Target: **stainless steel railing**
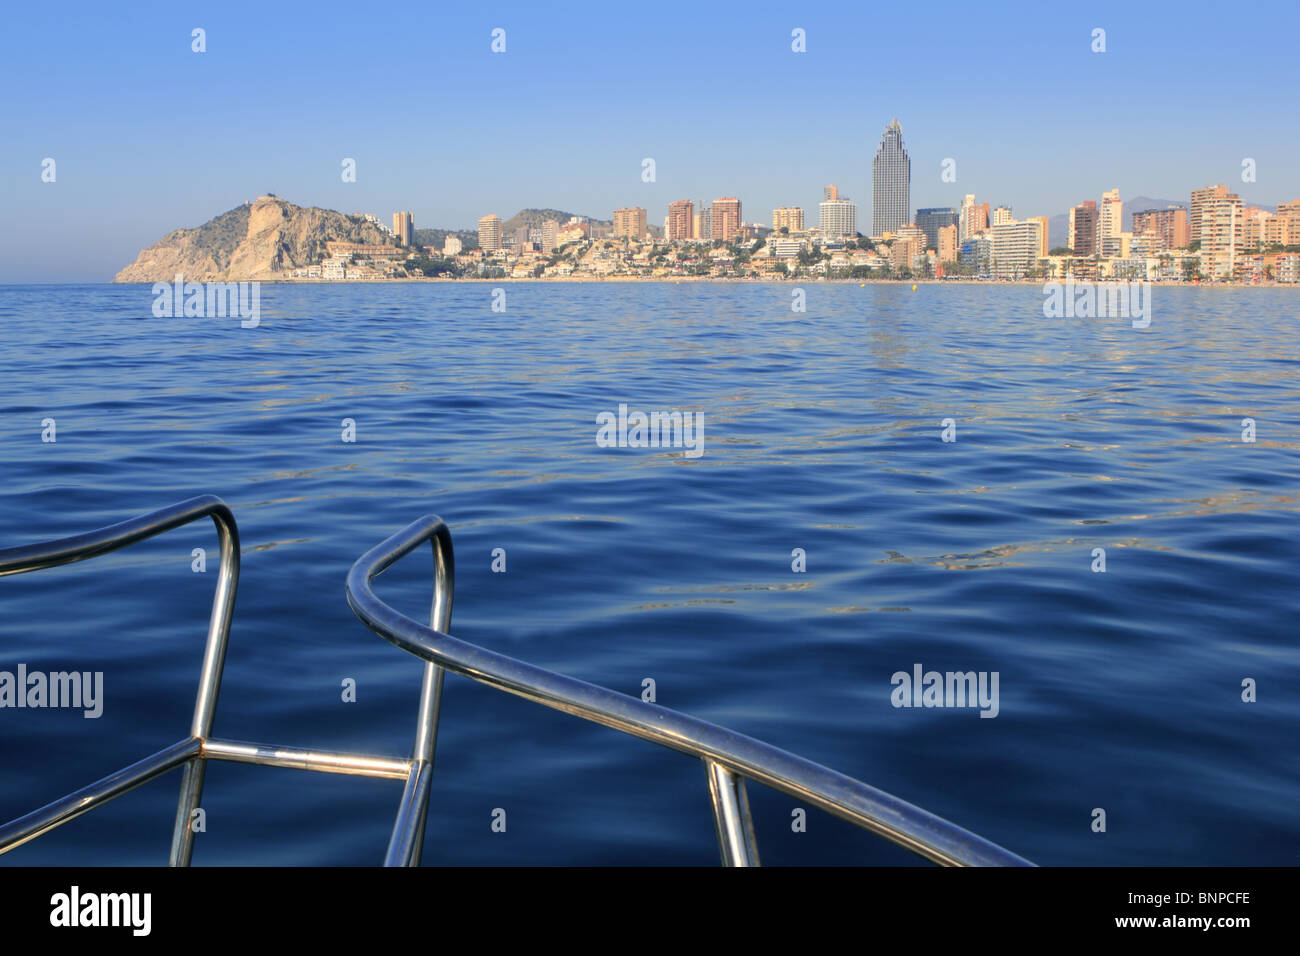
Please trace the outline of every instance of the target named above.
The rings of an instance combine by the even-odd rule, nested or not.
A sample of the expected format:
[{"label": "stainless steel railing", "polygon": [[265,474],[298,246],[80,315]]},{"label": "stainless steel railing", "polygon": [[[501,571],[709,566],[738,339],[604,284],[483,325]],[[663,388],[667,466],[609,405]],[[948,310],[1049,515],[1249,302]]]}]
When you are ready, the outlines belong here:
[{"label": "stainless steel railing", "polygon": [[[425,740],[430,764],[439,710],[439,695],[446,669],[486,685],[704,760],[722,860],[725,865],[757,865],[758,854],[744,780],[752,780],[840,817],[935,862],[947,865],[1029,865],[1026,860],[945,820],[861,782],[754,739],[655,704],[553,672],[453,638],[448,633],[454,584],[454,562],[450,531],[440,518],[426,515],[359,557],[347,576],[346,600],[359,619],[378,636],[426,661],[420,717],[429,727]],[[428,540],[432,545],[435,568],[435,593],[430,626],[424,626],[392,609],[372,592],[372,579]],[[410,830],[423,820],[428,776],[413,766],[389,850],[388,864],[414,863],[406,849],[419,841]],[[417,749],[417,764],[427,758]]]},{"label": "stainless steel railing", "polygon": [[219,569],[190,735],[156,753],[30,813],[0,826],[0,853],[7,852],[175,768],[184,768],[169,860],[172,866],[189,866],[195,838],[190,821],[201,800],[206,761],[219,760],[403,780],[408,777],[413,761],[361,754],[342,753],[218,739],[211,736],[239,576],[240,558],[239,536],[234,516],[222,499],[210,495],[197,497],[131,520],[82,535],[0,551],[0,578],[98,557],[205,517],[212,517],[219,537]]},{"label": "stainless steel railing", "polygon": [[[13,849],[179,766],[184,768],[169,862],[176,867],[190,864],[194,842],[191,819],[201,800],[206,760],[220,760],[406,781],[385,860],[386,866],[419,864],[431,784],[444,675],[447,669],[506,692],[703,759],[723,864],[757,865],[758,854],[744,780],[754,780],[878,834],[934,862],[951,865],[1028,865],[1024,859],[921,809],[834,771],[721,727],[459,641],[448,635],[455,575],[450,531],[438,517],[423,517],[366,553],[351,567],[346,584],[347,602],[361,621],[379,636],[425,661],[413,752],[410,760],[218,739],[211,735],[239,575],[239,536],[230,508],[215,496],[202,496],[89,534],[0,551],[0,577],[97,557],[207,516],[213,519],[220,541],[220,565],[190,735],[162,750],[50,804],[0,826],[0,854]],[[427,540],[432,544],[435,575],[429,627],[421,625],[392,609],[372,593],[372,579]]]}]

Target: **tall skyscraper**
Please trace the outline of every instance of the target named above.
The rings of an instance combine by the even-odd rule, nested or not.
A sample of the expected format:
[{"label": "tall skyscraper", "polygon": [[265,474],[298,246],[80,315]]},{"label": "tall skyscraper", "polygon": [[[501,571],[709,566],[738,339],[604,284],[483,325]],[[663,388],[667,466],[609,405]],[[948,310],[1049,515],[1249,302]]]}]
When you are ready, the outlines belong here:
[{"label": "tall skyscraper", "polygon": [[873,183],[872,234],[896,233],[899,228],[910,221],[910,159],[903,144],[900,124],[895,117],[884,132],[873,162]]},{"label": "tall skyscraper", "polygon": [[1098,233],[1098,213],[1096,200],[1088,200],[1072,208],[1069,213],[1067,240],[1068,245],[1075,255],[1085,257],[1094,255],[1099,250]]},{"label": "tall skyscraper", "polygon": [[959,219],[957,211],[949,207],[918,209],[915,221],[916,225],[924,231],[926,236],[926,249],[939,249],[938,240],[939,230],[944,227],[957,224]]},{"label": "tall skyscraper", "polygon": [[694,205],[691,200],[677,200],[669,204],[668,231],[666,238],[670,240],[690,240],[693,236],[693,209]]},{"label": "tall skyscraper", "polygon": [[404,211],[393,213],[393,232],[399,244],[410,245],[413,240],[413,213]]},{"label": "tall skyscraper", "polygon": [[739,233],[741,222],[741,203],[739,199],[732,197],[722,197],[714,200],[712,205],[711,238],[716,239],[731,240]]},{"label": "tall skyscraper", "polygon": [[480,249],[489,252],[494,252],[502,248],[502,220],[494,214],[490,214],[481,218],[478,225],[479,243]]},{"label": "tall skyscraper", "polygon": [[857,235],[856,214],[856,204],[846,198],[825,199],[819,206],[819,228],[822,239],[852,238]]}]

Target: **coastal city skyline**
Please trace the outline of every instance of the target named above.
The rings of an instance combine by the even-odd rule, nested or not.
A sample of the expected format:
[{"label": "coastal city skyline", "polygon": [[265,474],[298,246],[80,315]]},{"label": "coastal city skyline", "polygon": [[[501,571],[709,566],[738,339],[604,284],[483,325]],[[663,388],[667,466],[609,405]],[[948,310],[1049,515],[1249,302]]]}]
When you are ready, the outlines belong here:
[{"label": "coastal city skyline", "polygon": [[[162,282],[196,268],[208,279],[350,281],[469,278],[498,279],[912,279],[1049,280],[1163,282],[1300,283],[1300,197],[1270,208],[1246,204],[1223,183],[1192,190],[1188,202],[1139,200],[1127,211],[1118,187],[1071,206],[1055,233],[1049,216],[1018,216],[1009,204],[993,205],[968,192],[958,206],[911,208],[912,163],[896,116],[885,128],[872,161],[870,226],[859,227],[856,203],[835,184],[824,185],[814,225],[802,205],[773,207],[769,223],[745,219],[743,201],[737,196],[671,200],[659,228],[650,224],[650,211],[637,205],[618,207],[608,220],[550,209],[524,209],[507,221],[492,212],[479,218],[476,230],[417,230],[411,210],[394,211],[391,228],[375,213],[326,211],[331,221],[304,225],[304,210],[271,194],[217,217],[201,229],[174,233],[143,251],[115,280]],[[226,237],[214,247],[211,236]]]},{"label": "coastal city skyline", "polygon": [[[907,81],[862,73],[861,11],[847,4],[807,12],[661,9],[634,25],[644,60],[614,68],[605,50],[633,24],[628,14],[589,5],[560,22],[528,7],[409,12],[400,27],[377,19],[355,24],[345,37],[295,13],[236,4],[207,11],[146,10],[108,17],[84,5],[87,29],[70,31],[54,12],[23,7],[0,42],[0,70],[17,94],[7,106],[15,132],[0,155],[4,215],[27,224],[24,236],[0,240],[0,281],[97,281],[109,278],[139,250],[170,230],[198,225],[251,197],[274,191],[306,206],[343,210],[408,211],[425,227],[471,228],[485,212],[549,206],[591,216],[634,205],[658,213],[677,198],[735,196],[750,210],[816,206],[824,184],[834,183],[859,206],[859,226],[869,221],[872,155],[890,118],[901,117],[912,164],[911,209],[959,206],[968,192],[1009,205],[1020,215],[1055,215],[1118,186],[1125,197],[1187,198],[1193,189],[1223,182],[1248,205],[1274,206],[1293,197],[1285,179],[1300,148],[1300,133],[1263,100],[1215,83],[1183,97],[1169,70],[1176,63],[1201,72],[1273,47],[1295,12],[1284,5],[1211,31],[1195,18],[1101,3],[1082,14],[1031,9],[991,22],[962,6],[940,4],[924,30],[900,11],[872,11],[871,31],[925,52],[925,67]],[[726,35],[737,72],[711,71],[679,41],[683,22],[694,36]],[[1251,76],[1260,89],[1283,89],[1291,81],[1282,59],[1253,58]],[[377,62],[409,43],[415,77],[396,77]],[[262,82],[268,63],[303,82],[269,97]],[[341,77],[330,64],[361,53],[376,63]],[[1031,49],[1045,69],[1027,75],[1018,56]],[[1238,182],[1246,157],[1258,164],[1255,182]],[[63,50],[57,73],[36,52]],[[341,181],[340,163],[355,159],[356,181]],[[205,52],[191,50],[191,30],[205,29]],[[46,158],[57,161],[57,182],[41,180]],[[645,158],[655,160],[655,181],[641,181]],[[505,30],[503,52],[492,52],[492,30]],[[940,179],[946,158],[955,161],[955,181]],[[1096,29],[1105,30],[1105,52],[1093,52]],[[793,50],[795,29],[805,31],[805,51]],[[112,94],[94,79],[114,75]]]}]

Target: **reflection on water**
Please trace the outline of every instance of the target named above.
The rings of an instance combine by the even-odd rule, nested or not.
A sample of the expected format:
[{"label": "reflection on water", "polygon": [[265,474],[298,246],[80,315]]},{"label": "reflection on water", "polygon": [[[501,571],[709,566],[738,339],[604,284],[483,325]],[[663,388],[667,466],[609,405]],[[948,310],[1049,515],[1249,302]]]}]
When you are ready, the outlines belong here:
[{"label": "reflection on water", "polygon": [[[244,540],[243,573],[216,730],[225,737],[397,754],[409,752],[420,666],[360,627],[343,603],[342,579],[357,555],[418,516],[436,512],[451,523],[457,552],[456,635],[636,696],[650,676],[662,704],[717,720],[893,791],[1042,863],[1300,863],[1300,822],[1291,744],[1300,728],[1300,656],[1291,606],[1300,559],[1300,360],[1294,356],[1298,292],[1156,289],[1148,330],[1114,320],[1045,320],[1035,287],[809,285],[807,314],[791,316],[788,285],[512,284],[508,313],[493,313],[485,284],[264,287],[262,326],[151,317],[149,287],[8,287],[0,341],[0,543],[77,533],[199,493],[219,493],[235,508]],[[104,670],[105,714],[95,722],[56,712],[0,710],[0,818],[11,818],[184,735],[216,564],[212,528],[193,526],[108,559],[0,582],[0,666]],[[715,863],[717,853],[697,763],[449,677],[425,856],[426,863]],[[374,863],[381,858],[400,787],[223,765],[211,768],[196,863]],[[3,858],[0,863],[162,861],[178,784],[174,774]],[[834,821],[813,815],[807,834],[789,832],[790,801],[751,787],[765,862],[894,862],[905,858]],[[1000,672],[999,716],[890,706],[890,675],[920,662],[927,668]],[[619,405],[703,413],[706,454],[596,447],[596,415]],[[378,593],[416,618],[428,613],[430,560],[422,550],[381,577]],[[490,833],[489,811],[509,810],[509,838]],[[1090,810],[1106,807],[1111,831],[1092,834]],[[190,571],[194,547],[208,548],[208,573]],[[45,417],[58,420],[57,443],[39,440]],[[1241,702],[1244,678],[1258,682],[1258,703]],[[357,680],[357,702],[341,701],[343,679]],[[1257,422],[1257,441],[1240,440],[1244,417]],[[956,421],[956,442],[939,439],[945,418]],[[506,549],[507,571],[490,570],[496,548]],[[356,442],[342,441],[343,419],[356,422]]]}]

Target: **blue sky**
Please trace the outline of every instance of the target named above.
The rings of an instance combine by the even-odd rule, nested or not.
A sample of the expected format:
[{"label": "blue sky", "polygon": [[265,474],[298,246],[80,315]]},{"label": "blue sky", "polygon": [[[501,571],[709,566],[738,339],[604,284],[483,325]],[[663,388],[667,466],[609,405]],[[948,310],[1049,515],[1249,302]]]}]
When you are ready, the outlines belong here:
[{"label": "blue sky", "polygon": [[[107,281],[141,249],[177,227],[194,226],[268,190],[299,204],[379,214],[412,209],[417,227],[467,227],[489,211],[507,218],[523,206],[552,207],[607,218],[618,205],[642,205],[659,224],[671,199],[738,195],[747,221],[768,222],[776,205],[815,207],[827,182],[859,202],[859,228],[870,223],[870,161],[885,125],[898,115],[913,165],[912,207],[957,205],[965,192],[1024,215],[1055,215],[1114,186],[1124,195],[1184,199],[1192,188],[1225,181],[1247,201],[1271,204],[1300,196],[1300,92],[1292,53],[1300,8],[1293,2],[1237,6],[1193,2],[1160,4],[932,3],[871,5],[858,3],[586,3],[544,4],[166,3],[10,5],[1,35],[0,282]],[[957,160],[957,182],[940,182],[940,165],[947,156]],[[1241,183],[1242,158],[1257,160],[1257,182]],[[190,52],[194,27],[206,29],[207,53]],[[357,183],[340,181],[344,157],[357,160]],[[491,53],[491,30],[506,29],[506,53]],[[791,30],[806,30],[807,53],[791,52]],[[57,182],[41,182],[43,158],[57,160]],[[644,157],[656,159],[657,182],[640,180]],[[1096,27],[1106,29],[1106,53],[1090,51]]]}]

